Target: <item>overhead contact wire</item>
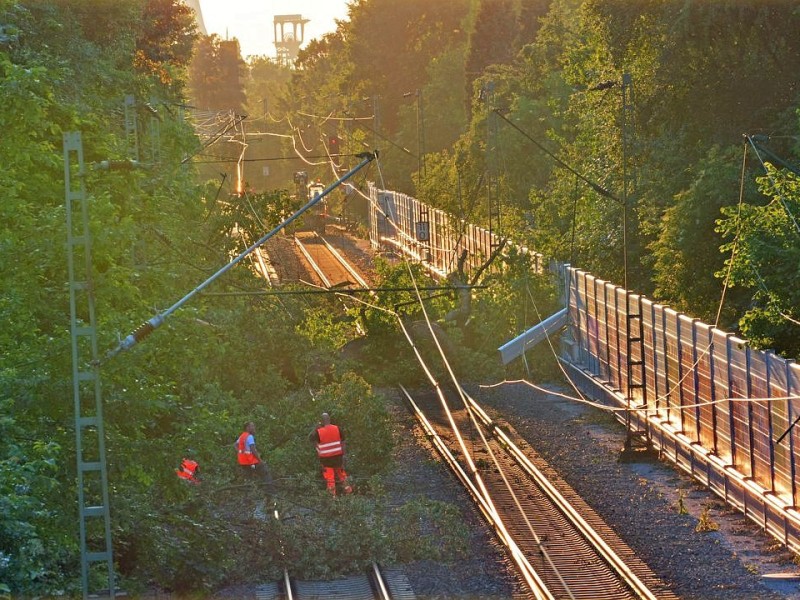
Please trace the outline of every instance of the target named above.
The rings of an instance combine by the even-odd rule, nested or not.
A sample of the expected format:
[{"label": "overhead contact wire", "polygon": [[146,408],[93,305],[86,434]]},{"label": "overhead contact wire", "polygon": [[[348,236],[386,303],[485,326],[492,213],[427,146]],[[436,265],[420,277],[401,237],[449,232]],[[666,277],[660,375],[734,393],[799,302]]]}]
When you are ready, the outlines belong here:
[{"label": "overhead contact wire", "polygon": [[[520,501],[483,432],[482,426],[475,416],[473,407],[467,400],[462,386],[455,374],[433,328],[428,314],[418,290],[417,294],[427,326],[436,346],[441,358],[456,389],[473,426],[477,430],[484,448],[486,449],[504,483],[527,527],[538,547],[540,552],[555,574],[568,596],[574,600],[574,595],[547,551],[541,539],[531,523]],[[409,270],[412,280],[416,284],[413,274]],[[484,492],[490,502],[488,490]],[[462,448],[463,453],[468,456],[466,449]],[[457,430],[457,426],[452,422],[453,429]],[[476,471],[474,475],[477,479],[478,475]]]},{"label": "overhead contact wire", "polygon": [[[527,526],[543,555],[571,599],[575,597],[544,547],[541,540],[531,524],[513,488],[503,472],[495,455],[474,415],[471,407],[464,398],[462,386],[456,377],[435,333],[418,289],[417,282],[409,263],[405,257],[404,262],[415,289],[418,301],[429,329],[442,359],[458,391],[469,418],[478,431],[483,445],[490,455]],[[399,315],[397,315],[399,325],[412,348],[419,362],[433,386],[470,471],[479,489],[497,524],[512,542],[513,538],[507,530],[496,508],[489,492],[474,462],[439,384],[424,361]],[[521,553],[515,543],[511,551]],[[378,159],[377,166],[381,179],[380,163]],[[534,572],[534,576],[538,578],[538,574]]]}]

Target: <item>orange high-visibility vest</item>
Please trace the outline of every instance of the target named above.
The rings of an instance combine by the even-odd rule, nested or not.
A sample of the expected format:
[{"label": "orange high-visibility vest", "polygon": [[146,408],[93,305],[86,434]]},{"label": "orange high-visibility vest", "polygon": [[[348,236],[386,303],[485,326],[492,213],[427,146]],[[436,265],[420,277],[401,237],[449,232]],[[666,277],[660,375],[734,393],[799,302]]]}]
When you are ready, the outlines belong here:
[{"label": "orange high-visibility vest", "polygon": [[237,447],[237,454],[238,464],[248,466],[257,464],[260,462],[252,453],[249,448],[246,447],[246,440],[250,434],[245,431],[239,437],[236,445]]},{"label": "orange high-visibility vest", "polygon": [[180,469],[176,471],[177,476],[194,483],[198,483],[195,475],[199,468],[198,462],[189,459],[183,458]]},{"label": "orange high-visibility vest", "polygon": [[338,426],[330,424],[316,429],[319,437],[319,442],[316,446],[318,456],[321,458],[331,457],[343,455],[344,451],[341,438],[341,434]]}]

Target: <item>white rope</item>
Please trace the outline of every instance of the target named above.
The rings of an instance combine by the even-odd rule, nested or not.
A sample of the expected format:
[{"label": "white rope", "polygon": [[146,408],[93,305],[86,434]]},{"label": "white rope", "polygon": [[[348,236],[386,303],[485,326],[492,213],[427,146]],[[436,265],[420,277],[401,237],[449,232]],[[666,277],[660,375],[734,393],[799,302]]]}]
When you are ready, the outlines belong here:
[{"label": "white rope", "polygon": [[[583,397],[577,397],[555,391],[549,388],[537,385],[525,379],[505,380],[490,384],[481,384],[477,387],[484,389],[490,389],[508,385],[517,385],[522,384],[552,396],[573,402],[581,403],[606,412],[640,412],[657,410],[655,406],[639,407],[615,407],[602,403],[588,400]],[[729,397],[690,404],[661,406],[657,409],[662,411],[692,408],[697,408],[726,403],[764,403],[800,400],[800,395],[791,395],[789,396],[757,397]]]}]

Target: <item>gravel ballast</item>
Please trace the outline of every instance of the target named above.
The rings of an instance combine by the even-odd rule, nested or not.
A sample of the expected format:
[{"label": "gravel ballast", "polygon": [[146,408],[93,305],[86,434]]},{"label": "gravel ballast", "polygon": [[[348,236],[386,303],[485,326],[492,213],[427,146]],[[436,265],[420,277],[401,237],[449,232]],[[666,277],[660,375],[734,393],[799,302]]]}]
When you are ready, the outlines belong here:
[{"label": "gravel ballast", "polygon": [[[786,579],[784,575],[800,571],[792,561],[793,555],[710,493],[652,453],[640,453],[630,462],[619,460],[625,436],[624,427],[605,412],[534,390],[520,383],[469,391],[505,429],[514,432],[552,465],[564,478],[680,597],[688,600],[757,599],[800,599],[800,579]],[[444,467],[433,462],[429,442],[418,434],[400,436],[397,452],[399,487],[458,504],[476,531],[472,536],[474,563],[442,565],[412,564],[402,565],[419,599],[519,598],[511,571],[496,544],[486,548],[487,534],[481,520]],[[398,431],[415,426],[402,408],[398,409]]]}]

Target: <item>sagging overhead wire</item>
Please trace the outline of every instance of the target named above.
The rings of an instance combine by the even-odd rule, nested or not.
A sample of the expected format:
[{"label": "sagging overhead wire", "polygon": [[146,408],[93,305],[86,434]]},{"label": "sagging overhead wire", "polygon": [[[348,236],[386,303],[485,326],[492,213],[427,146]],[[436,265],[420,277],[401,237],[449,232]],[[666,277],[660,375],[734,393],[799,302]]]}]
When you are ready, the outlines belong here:
[{"label": "sagging overhead wire", "polygon": [[499,116],[504,121],[521,134],[543,152],[554,160],[559,166],[573,174],[589,186],[599,194],[612,200],[621,205],[625,204],[622,200],[572,167],[549,150],[530,135],[502,114],[498,108],[492,111]]},{"label": "sagging overhead wire", "polygon": [[310,153],[313,149],[308,147],[302,137],[302,134],[300,128],[295,126],[287,114],[287,122],[294,135],[296,134],[299,139],[303,149],[306,153]]},{"label": "sagging overhead wire", "polygon": [[[367,129],[382,140],[386,142],[410,156],[414,158],[418,158],[416,154],[415,154],[405,147],[401,146],[372,127],[361,121],[358,125]],[[373,116],[361,118],[357,117],[348,117],[344,118],[338,117],[326,117],[298,111],[298,114],[317,119],[324,119],[323,123],[328,120],[349,121],[356,121],[373,120]]]},{"label": "sagging overhead wire", "polygon": [[[456,376],[433,328],[426,308],[418,291],[417,296],[427,325],[436,347],[473,427],[478,433],[483,447],[489,455],[506,488],[545,560],[556,575],[569,598],[574,599],[572,592],[548,552],[544,544],[531,523],[511,483],[508,479],[484,433],[481,425],[476,417],[472,404],[467,401],[468,395]],[[464,445],[458,428],[453,419],[446,401],[442,396],[442,405],[446,412],[452,428],[460,443],[462,452],[471,468],[475,469],[471,456]],[[474,469],[473,474],[487,502],[491,506],[497,520],[502,524],[502,521],[478,472]],[[401,326],[407,338],[411,341],[406,330],[401,321]],[[416,282],[409,266],[409,272],[414,283]],[[441,391],[437,383],[437,392]],[[418,355],[418,360],[423,361]]]},{"label": "sagging overhead wire", "polygon": [[320,141],[323,147],[328,159],[328,164],[333,175],[335,178],[337,174],[342,165],[341,162],[337,164],[332,155],[328,146],[325,142],[324,137],[320,134]]},{"label": "sagging overhead wire", "polygon": [[[432,324],[417,284],[416,278],[407,257],[404,257],[404,263],[415,290],[418,303],[443,363],[447,370],[473,426],[480,436],[482,445],[490,456],[517,508],[539,548],[540,552],[558,578],[569,598],[575,598],[544,545],[529,520],[513,487],[503,472],[498,460],[484,434],[472,407],[465,397],[466,392],[453,371]],[[418,361],[433,387],[443,409],[473,478],[485,503],[489,507],[494,519],[502,529],[509,540],[514,541],[507,531],[478,470],[451,411],[440,385],[427,365],[399,314],[393,312],[403,333],[416,356]],[[397,222],[392,215],[386,217],[397,227]],[[377,167],[384,188],[379,160]],[[532,577],[539,577],[533,572]]]},{"label": "sagging overhead wire", "polygon": [[[446,399],[438,382],[426,364],[400,317],[396,315],[401,328],[417,359],[426,375],[433,386],[459,444],[462,454],[467,462],[469,470],[475,485],[473,489],[482,502],[512,553],[521,560],[518,564],[529,564],[505,525],[472,458],[471,454],[467,449],[458,427],[455,423]],[[539,593],[539,589],[547,589],[534,569],[523,569],[521,574],[527,581],[537,598],[546,598]],[[561,580],[560,574],[550,560],[546,550],[537,535],[532,531],[534,537],[539,545],[541,553],[549,563]],[[502,472],[484,437],[484,442],[493,459],[498,470]],[[520,506],[519,510],[530,527],[528,518]],[[570,598],[574,598],[567,588]]]},{"label": "sagging overhead wire", "polygon": [[211,136],[209,140],[202,144],[200,149],[184,158],[180,163],[181,165],[185,164],[197,155],[214,143],[229,131],[234,128],[242,121],[246,118],[246,115],[233,115],[229,122],[227,121],[224,128],[220,131]]},{"label": "sagging overhead wire", "polygon": [[[524,385],[542,393],[571,402],[580,403],[605,412],[613,413],[640,412],[643,408],[633,407],[617,407],[575,396],[568,395],[546,387],[537,385],[526,379],[518,379],[514,380],[505,380],[490,384],[479,384],[479,389],[492,389],[507,385]],[[743,404],[781,402],[800,400],[800,396],[795,395],[787,396],[755,397],[729,397],[695,403],[689,403],[676,406],[662,407],[661,410],[693,409],[725,404],[738,403]]]},{"label": "sagging overhead wire", "polygon": [[[786,202],[773,176],[765,164],[759,152],[759,149],[752,136],[745,134],[744,136],[754,151],[777,195],[776,197],[779,201],[794,227],[796,233],[800,234],[800,226],[794,216]],[[777,158],[774,154],[770,153],[772,159],[778,161],[783,166],[790,169],[796,174],[799,172],[783,161]]]},{"label": "sagging overhead wire", "polygon": [[363,117],[355,117],[348,115],[344,117],[334,117],[332,112],[326,117],[309,113],[302,111],[297,111],[297,114],[311,118],[320,119],[324,122],[331,120],[346,122],[351,121],[371,121],[375,119],[374,115],[371,115]]},{"label": "sagging overhead wire", "polygon": [[[794,224],[797,231],[797,224],[793,216],[769,170],[764,163],[759,153],[759,148],[767,154],[771,158],[794,173],[800,176],[800,171],[787,163],[774,154],[759,146],[756,142],[756,136],[744,135],[745,140],[744,159],[746,162],[747,144],[749,143],[766,173],[773,187],[778,195],[776,197],[781,203],[786,213]],[[780,309],[775,301],[775,296],[768,288],[763,278],[754,264],[750,261],[748,265],[755,276],[761,289],[773,302],[779,314],[786,320],[796,325],[800,325],[800,321],[793,318]],[[742,173],[742,178],[739,205],[736,218],[737,228],[736,238],[734,242],[734,248],[741,232],[741,209],[743,201],[744,168],[743,164]],[[733,257],[731,257],[728,267],[728,275],[729,277],[733,261]]]},{"label": "sagging overhead wire", "polygon": [[744,190],[747,154],[747,147],[745,144],[744,149],[742,163],[740,174],[740,183],[736,222],[737,226],[736,234],[732,243],[731,253],[727,261],[727,268],[722,292],[715,320],[714,326],[718,327],[724,305],[725,296],[730,280],[732,269],[738,246],[741,230],[741,213],[744,200]]},{"label": "sagging overhead wire", "polygon": [[[750,264],[751,271],[755,276],[759,284],[759,286],[766,295],[774,302],[775,294],[767,287],[765,282],[760,274],[756,269],[754,265]],[[800,321],[783,312],[780,308],[776,306],[779,315],[786,320],[796,325],[800,326]]]},{"label": "sagging overhead wire", "polygon": [[239,129],[238,133],[241,135],[241,141],[234,140],[241,145],[241,151],[237,163],[236,170],[237,174],[236,191],[241,194],[244,190],[244,168],[243,161],[248,145],[243,121],[240,121],[238,125]]},{"label": "sagging overhead wire", "polygon": [[[359,195],[375,208],[375,210],[390,222],[396,225],[397,221],[394,215],[387,214],[383,209],[358,187],[353,187],[352,191]],[[323,138],[320,137],[328,159],[327,162],[335,176],[340,166],[336,164],[325,143]],[[329,119],[335,118],[332,111],[328,117],[298,111],[298,114],[316,119],[322,119],[323,123]],[[391,140],[383,136],[372,128],[367,127],[380,138],[399,148],[408,154],[415,157],[411,152],[406,149],[399,146]],[[318,166],[326,163],[321,161],[312,163],[306,160],[298,150],[296,144],[292,143],[296,156],[311,166]],[[416,241],[413,237],[407,234],[400,228],[396,226],[396,230],[405,241]],[[383,188],[385,189],[385,184],[380,166],[380,161],[376,161],[376,165]],[[294,132],[300,129],[292,125],[287,116],[287,121]]]}]

